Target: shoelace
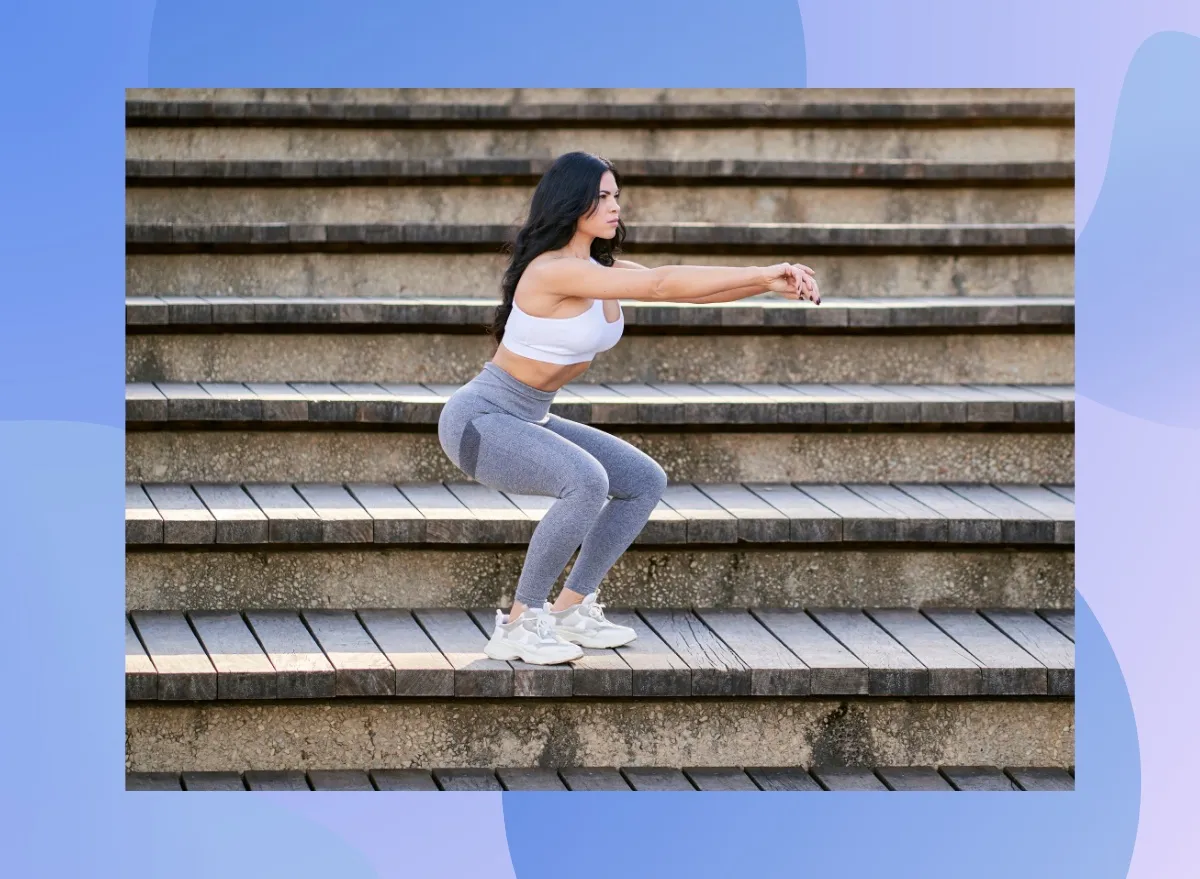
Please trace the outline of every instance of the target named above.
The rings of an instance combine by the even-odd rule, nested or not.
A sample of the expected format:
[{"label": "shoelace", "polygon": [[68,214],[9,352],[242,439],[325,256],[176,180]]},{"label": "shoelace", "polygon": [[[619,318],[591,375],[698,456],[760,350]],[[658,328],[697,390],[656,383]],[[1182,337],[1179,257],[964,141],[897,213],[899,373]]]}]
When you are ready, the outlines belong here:
[{"label": "shoelace", "polygon": [[533,630],[540,640],[556,640],[555,625],[553,621],[545,614],[538,614],[534,620]]},{"label": "shoelace", "polygon": [[604,604],[597,602],[590,604],[586,612],[591,618],[599,622],[607,622],[603,612]]}]

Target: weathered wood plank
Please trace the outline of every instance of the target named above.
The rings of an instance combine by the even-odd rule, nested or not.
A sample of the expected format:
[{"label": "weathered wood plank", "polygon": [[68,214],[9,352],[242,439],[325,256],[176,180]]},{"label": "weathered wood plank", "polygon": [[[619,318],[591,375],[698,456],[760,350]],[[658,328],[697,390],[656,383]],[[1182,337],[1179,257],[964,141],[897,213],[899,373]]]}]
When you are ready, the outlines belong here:
[{"label": "weathered wood plank", "polygon": [[163,543],[168,544],[210,544],[214,542],[216,530],[214,518],[190,486],[158,483],[146,483],[143,487],[163,521]]},{"label": "weathered wood plank", "polygon": [[125,410],[127,423],[137,423],[166,422],[168,415],[168,402],[166,396],[150,382],[132,382],[125,385]]},{"label": "weathered wood plank", "polygon": [[1038,611],[1039,615],[1063,635],[1073,642],[1075,641],[1075,610],[1054,610],[1048,609]]},{"label": "weathered wood plank", "polygon": [[720,638],[742,661],[751,671],[751,694],[757,696],[802,696],[810,694],[810,672],[807,666],[783,645],[775,636],[747,611],[730,609],[696,610],[702,623]]},{"label": "weathered wood plank", "polygon": [[291,485],[280,483],[245,483],[245,489],[267,518],[270,542],[313,544],[322,542],[323,527],[319,516],[295,490]]},{"label": "weathered wood plank", "polygon": [[1071,791],[1075,790],[1074,779],[1065,769],[1054,767],[1017,767],[1007,769],[1007,773],[1024,791]]},{"label": "weathered wood plank", "polygon": [[792,485],[760,482],[742,483],[747,489],[769,503],[789,518],[790,526],[789,540],[795,542],[840,542],[843,538],[841,517]]},{"label": "weathered wood plank", "polygon": [[624,777],[616,768],[607,767],[603,768],[564,768],[560,770],[560,775],[569,791],[627,791],[632,790]]},{"label": "weathered wood plank", "polygon": [[738,539],[738,519],[690,483],[670,483],[666,488],[661,500],[682,516],[687,522],[687,543],[736,543]]},{"label": "weathered wood plank", "polygon": [[125,623],[125,701],[152,700],[157,698],[157,673],[153,664],[141,644],[127,617]]},{"label": "weathered wood plank", "polygon": [[947,519],[947,539],[954,543],[999,543],[1004,540],[1003,523],[999,517],[942,485],[900,483],[895,487]]},{"label": "weathered wood plank", "polygon": [[192,611],[187,615],[217,673],[217,699],[272,699],[277,697],[277,673],[239,613],[229,611]]},{"label": "weathered wood plank", "polygon": [[679,769],[664,767],[624,767],[621,771],[631,788],[636,791],[692,791],[696,789]]},{"label": "weathered wood plank", "polygon": [[870,769],[855,767],[812,767],[810,772],[826,790],[835,791],[887,791],[887,787]]},{"label": "weathered wood plank", "polygon": [[183,789],[190,791],[245,791],[247,788],[240,774],[236,772],[214,771],[191,771],[182,773]]},{"label": "weathered wood plank", "polygon": [[915,610],[908,609],[867,610],[868,615],[928,670],[929,695],[959,696],[978,695],[981,691],[980,664],[967,650]]},{"label": "weathered wood plank", "polygon": [[432,609],[413,612],[419,623],[454,669],[455,696],[484,697],[507,697],[513,695],[513,669],[508,663],[488,658],[483,651],[487,639],[465,611]]},{"label": "weathered wood plank", "polygon": [[374,520],[342,485],[329,483],[297,483],[295,488],[317,515],[321,525],[321,540],[326,543],[369,543],[373,540]]},{"label": "weathered wood plank", "polygon": [[742,770],[735,767],[728,768],[722,767],[683,767],[683,773],[697,790],[704,791],[757,791],[758,787],[752,779]]},{"label": "weathered wood plank", "polygon": [[478,543],[480,538],[479,519],[441,483],[400,483],[397,488],[425,519],[425,539],[432,543],[449,543],[453,544]]},{"label": "weathered wood plank", "polygon": [[820,785],[803,769],[794,767],[749,767],[745,770],[762,791],[822,791]]},{"label": "weathered wood plank", "polygon": [[867,666],[820,626],[801,609],[756,609],[750,611],[771,633],[809,668],[810,692],[814,695],[864,695],[868,693],[869,679]]},{"label": "weathered wood plank", "polygon": [[1047,668],[1048,692],[1051,696],[1069,696],[1074,694],[1075,644],[1032,611],[1014,610],[984,610],[984,615],[1021,647]]},{"label": "weathered wood plank", "polygon": [[435,791],[439,790],[429,770],[415,769],[402,769],[384,770],[376,769],[370,771],[369,775],[377,789],[381,791]]},{"label": "weathered wood plank", "polygon": [[132,623],[157,673],[157,698],[161,700],[209,700],[217,698],[217,673],[182,614],[174,611],[138,611],[131,612]]},{"label": "weathered wood plank", "polygon": [[266,543],[270,535],[267,517],[240,485],[200,483],[192,487],[215,520],[215,542],[219,544],[255,544]]},{"label": "weathered wood plank", "polygon": [[997,696],[1046,695],[1048,686],[1046,668],[982,616],[973,611],[952,609],[946,610],[929,609],[924,612],[926,617],[975,657],[981,664],[981,694]]},{"label": "weathered wood plank", "polygon": [[1001,519],[1004,542],[1015,543],[1055,543],[1056,529],[1054,521],[1026,504],[990,485],[952,483],[947,485],[951,490]]},{"label": "weathered wood plank", "polygon": [[336,676],[334,670],[295,611],[256,610],[246,612],[245,617],[277,672],[277,698],[333,698],[336,694]]},{"label": "weathered wood plank", "polygon": [[163,540],[163,519],[141,485],[127,483],[125,490],[125,527],[127,544],[161,544]]},{"label": "weathered wood plank", "polygon": [[378,544],[399,543],[422,543],[426,542],[425,518],[394,485],[382,484],[350,483],[346,488],[373,520],[373,542]]},{"label": "weathered wood plank", "polygon": [[833,484],[808,484],[792,483],[801,491],[842,518],[843,541],[893,541],[896,534],[896,518],[869,501],[852,492],[843,485]]},{"label": "weathered wood plank", "polygon": [[948,522],[944,516],[899,489],[889,485],[865,484],[847,484],[846,488],[869,502],[895,519],[894,539],[903,542],[945,542],[949,535]]},{"label": "weathered wood plank", "polygon": [[396,671],[351,610],[304,610],[302,616],[311,633],[335,671],[335,691],[337,696],[395,696]]},{"label": "weathered wood plank", "polygon": [[[513,697],[552,697],[562,698],[571,696],[573,692],[573,669],[570,663],[547,665],[532,664],[518,659],[507,661],[512,669]],[[494,628],[496,609],[472,608],[468,613],[486,639],[490,637]]]},{"label": "weathered wood plank", "polygon": [[928,670],[886,632],[859,610],[830,609],[809,611],[816,621],[868,667],[868,692],[873,695],[904,696],[927,695],[929,691]]},{"label": "weathered wood plank", "polygon": [[478,483],[446,482],[445,487],[477,519],[476,532],[478,543],[516,544],[527,543],[532,536],[536,523],[524,514],[501,492]]},{"label": "weathered wood plank", "polygon": [[749,667],[705,625],[693,612],[676,610],[642,610],[638,614],[691,669],[691,695],[729,696],[734,695],[751,695],[751,676]]},{"label": "weathered wood plank", "polygon": [[618,652],[614,649],[583,648],[583,655],[571,663],[573,668],[573,695],[578,696],[603,697],[628,697],[633,695],[633,671]]},{"label": "weathered wood plank", "polygon": [[740,540],[751,542],[785,542],[790,539],[791,523],[787,516],[757,494],[737,483],[706,483],[695,486],[699,491],[735,518]]},{"label": "weathered wood plank", "polygon": [[282,771],[274,770],[247,770],[244,774],[245,783],[250,791],[306,791],[311,790],[304,772],[293,770]]},{"label": "weathered wood plank", "polygon": [[492,770],[472,768],[450,768],[448,769],[433,769],[433,776],[442,790],[451,791],[499,791],[504,790]]},{"label": "weathered wood plank", "polygon": [[1010,791],[1021,789],[998,768],[989,766],[942,766],[939,771],[958,791]]},{"label": "weathered wood plank", "polygon": [[455,677],[454,668],[407,610],[381,609],[366,609],[358,612],[358,618],[395,670],[394,691],[397,696],[418,697],[449,697],[455,694]]},{"label": "weathered wood plank", "polygon": [[881,767],[876,770],[877,775],[882,779],[889,789],[896,791],[953,791],[952,786],[933,767]]},{"label": "weathered wood plank", "polygon": [[182,790],[179,773],[157,772],[126,772],[126,791],[149,791]]},{"label": "weathered wood plank", "polygon": [[1075,544],[1075,504],[1059,495],[1040,485],[999,483],[995,487],[1019,501],[1029,506],[1054,521],[1054,542],[1062,544]]},{"label": "weathered wood plank", "polygon": [[307,774],[311,788],[315,791],[370,791],[375,789],[367,773],[361,770],[310,770]]},{"label": "weathered wood plank", "polygon": [[540,768],[510,768],[497,770],[496,774],[505,790],[514,791],[564,791],[569,790],[555,770]]},{"label": "weathered wood plank", "polygon": [[247,389],[259,402],[261,416],[264,421],[287,423],[303,423],[309,421],[309,401],[304,395],[285,383],[246,382]]},{"label": "weathered wood plank", "polygon": [[631,688],[633,696],[654,697],[691,695],[691,669],[635,612],[608,610],[605,617],[618,624],[633,628],[638,634],[637,640],[616,649],[617,654],[631,668]]}]

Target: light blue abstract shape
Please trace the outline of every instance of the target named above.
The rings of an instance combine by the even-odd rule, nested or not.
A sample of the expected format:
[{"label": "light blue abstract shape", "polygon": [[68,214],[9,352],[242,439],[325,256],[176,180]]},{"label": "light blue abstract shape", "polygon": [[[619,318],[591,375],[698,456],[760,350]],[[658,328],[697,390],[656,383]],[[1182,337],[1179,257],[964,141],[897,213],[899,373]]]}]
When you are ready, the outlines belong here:
[{"label": "light blue abstract shape", "polygon": [[1135,55],[1121,91],[1105,179],[1090,220],[1080,234],[1077,249],[1077,385],[1080,393],[1121,411],[1167,425],[1200,426],[1200,277],[1196,256],[1200,247],[1200,38],[1180,33],[1160,33],[1147,40]]},{"label": "light blue abstract shape", "polygon": [[[877,876],[946,879],[1055,879],[1067,875],[1101,879],[1125,877],[1136,832],[1138,811],[1137,737],[1130,702],[1116,659],[1087,604],[1077,596],[1076,621],[1079,643],[1077,726],[1079,776],[1076,792],[1063,794],[829,793],[570,793],[570,834],[581,847],[602,850],[607,872],[632,879],[677,875],[689,879],[727,879],[731,876]],[[550,879],[561,874],[561,863],[546,858],[546,834],[558,834],[559,800],[544,795],[505,793],[505,810],[512,861],[520,879]]]}]

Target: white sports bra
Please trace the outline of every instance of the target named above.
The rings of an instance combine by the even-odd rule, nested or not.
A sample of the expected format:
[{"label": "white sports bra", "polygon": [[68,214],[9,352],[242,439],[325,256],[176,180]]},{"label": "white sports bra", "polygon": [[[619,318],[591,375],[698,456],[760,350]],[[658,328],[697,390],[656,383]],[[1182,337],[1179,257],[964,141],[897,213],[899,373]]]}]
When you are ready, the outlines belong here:
[{"label": "white sports bra", "polygon": [[527,314],[517,305],[514,298],[512,309],[506,323],[501,344],[513,353],[536,360],[564,365],[591,361],[597,353],[611,349],[623,335],[624,322],[623,309],[615,322],[606,321],[602,299],[593,300],[591,308],[581,314],[567,318],[548,318]]}]

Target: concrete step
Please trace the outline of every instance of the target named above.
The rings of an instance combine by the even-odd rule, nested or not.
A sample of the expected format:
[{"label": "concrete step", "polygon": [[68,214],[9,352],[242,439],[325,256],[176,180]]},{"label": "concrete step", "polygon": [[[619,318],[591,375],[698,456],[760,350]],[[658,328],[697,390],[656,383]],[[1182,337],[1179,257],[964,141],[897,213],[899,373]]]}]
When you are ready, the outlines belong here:
[{"label": "concrete step", "polygon": [[[194,295],[325,297],[330,295],[472,297],[496,300],[507,257],[499,252],[511,226],[426,225],[410,228],[399,225],[298,226],[263,224],[231,227],[150,225],[127,228],[127,296]],[[624,248],[634,260],[651,267],[670,264],[740,265],[803,261],[819,273],[824,294],[831,297],[1061,296],[1074,290],[1072,228],[1067,225],[954,226],[781,224],[725,226],[648,225],[633,230],[642,240]],[[367,240],[391,236],[391,244]],[[689,243],[668,241],[678,234]]]},{"label": "concrete step", "polygon": [[[1073,387],[1067,386],[938,386],[666,384],[570,384],[559,391],[550,413],[605,428],[660,461],[672,480],[711,482],[783,480],[857,482],[890,481],[1072,482],[1074,471]],[[126,478],[135,481],[420,481],[465,478],[439,445],[435,427],[442,407],[457,385],[174,383],[133,383],[127,390]]]},{"label": "concrete step", "polygon": [[909,698],[829,697],[740,699],[577,700],[573,699],[427,700],[398,703],[394,698],[176,703],[145,702],[126,705],[126,768],[131,771],[221,771],[237,765],[266,770],[351,769],[427,766],[466,767],[570,765],[617,766],[763,765],[829,763],[860,765],[1036,765],[1066,767],[1074,764],[1074,701],[1068,698],[1032,697],[1022,699],[913,697]]},{"label": "concrete step", "polygon": [[572,791],[843,791],[951,791],[968,790],[1019,791],[1074,790],[1074,772],[1061,767],[875,767],[814,766],[807,770],[801,767],[534,767],[503,767],[498,769],[446,768],[351,770],[208,772],[127,772],[126,790],[241,790]]},{"label": "concrete step", "polygon": [[[624,218],[644,223],[667,223],[680,218],[709,223],[939,223],[1072,222],[1074,217],[1073,163],[1058,163],[788,162],[614,160],[622,179]],[[127,161],[126,221],[137,224],[190,223],[386,223],[399,216],[416,223],[509,223],[525,216],[533,187],[550,160],[471,159],[434,161],[427,160],[286,162]]]},{"label": "concrete step", "polygon": [[131,158],[222,160],[527,156],[546,157],[581,148],[607,155],[699,159],[745,158],[827,160],[910,157],[955,161],[1072,160],[1074,153],[1074,102],[1070,91],[994,90],[637,90],[444,90],[385,90],[175,90],[132,90],[126,95],[127,153]]},{"label": "concrete step", "polygon": [[[802,763],[880,764],[1015,763],[1073,765],[1074,644],[1062,631],[1032,611],[817,610],[613,611],[612,617],[639,630],[638,640],[614,651],[593,651],[571,664],[550,667],[489,660],[482,652],[491,611],[442,610],[205,613],[135,612],[127,632],[127,768],[133,771],[210,770],[245,764],[252,753],[261,769],[360,768],[382,765],[769,765],[784,756]],[[875,730],[895,730],[882,742]],[[606,735],[619,725],[625,735]]]},{"label": "concrete step", "polygon": [[[586,375],[593,382],[720,382],[735,376],[747,382],[840,382],[906,384],[1072,383],[1074,376],[1074,299],[1064,298],[827,299],[820,307],[766,296],[710,306],[622,302],[626,328],[620,357],[598,356]],[[483,328],[493,317],[496,302],[482,299],[195,297],[131,297],[126,300],[126,380],[231,382],[251,377],[260,382],[466,382],[496,350]]]}]

